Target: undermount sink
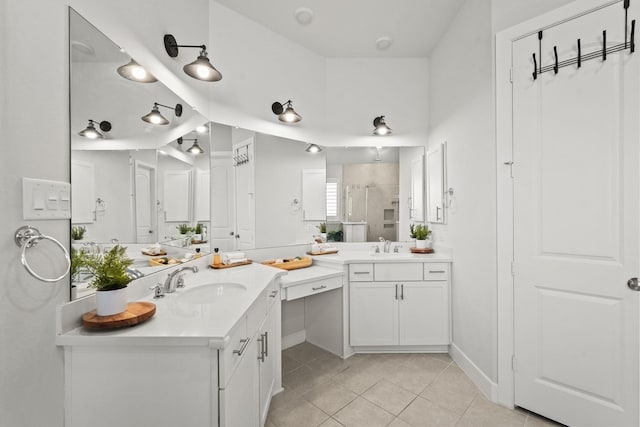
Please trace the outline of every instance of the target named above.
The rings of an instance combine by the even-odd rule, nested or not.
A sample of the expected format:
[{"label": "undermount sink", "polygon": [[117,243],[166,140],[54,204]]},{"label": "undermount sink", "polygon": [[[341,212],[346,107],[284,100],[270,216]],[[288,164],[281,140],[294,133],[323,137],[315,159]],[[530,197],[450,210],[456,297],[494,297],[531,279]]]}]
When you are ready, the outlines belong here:
[{"label": "undermount sink", "polygon": [[195,304],[205,304],[217,302],[222,299],[241,294],[247,291],[247,287],[241,284],[228,282],[230,283],[214,283],[201,285],[184,291],[179,295],[178,299],[180,303]]}]

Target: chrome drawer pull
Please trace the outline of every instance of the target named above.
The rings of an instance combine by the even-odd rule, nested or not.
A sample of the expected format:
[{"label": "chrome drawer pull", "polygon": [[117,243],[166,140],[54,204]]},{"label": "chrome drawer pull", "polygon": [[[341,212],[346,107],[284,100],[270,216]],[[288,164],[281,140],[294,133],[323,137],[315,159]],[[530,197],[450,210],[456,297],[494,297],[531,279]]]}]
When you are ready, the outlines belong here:
[{"label": "chrome drawer pull", "polygon": [[436,270],[438,271],[430,270],[429,273],[446,273],[446,271],[442,270]]},{"label": "chrome drawer pull", "polygon": [[371,274],[368,272],[363,272],[357,271],[353,273],[357,275],[366,274]]},{"label": "chrome drawer pull", "polygon": [[270,295],[268,296],[272,298],[273,298],[279,293],[277,292],[279,291],[275,290],[273,291],[272,291]]},{"label": "chrome drawer pull", "polygon": [[233,350],[233,354],[238,354],[236,355],[241,356],[250,342],[250,338],[244,338],[246,339],[241,339],[240,341],[242,344],[241,348],[238,350]]},{"label": "chrome drawer pull", "polygon": [[400,299],[403,300],[404,300],[404,286],[403,284],[399,285],[401,286],[401,294]]},{"label": "chrome drawer pull", "polygon": [[268,357],[268,331],[265,331],[264,336],[264,348],[265,346],[264,356]]},{"label": "chrome drawer pull", "polygon": [[312,287],[312,290],[315,291],[327,288],[327,286],[326,285],[322,285],[318,287]]},{"label": "chrome drawer pull", "polygon": [[264,343],[265,343],[263,334],[260,334],[261,338],[258,338],[257,341],[260,342],[260,353],[257,358],[259,360],[262,362],[266,361],[265,360],[265,358]]}]

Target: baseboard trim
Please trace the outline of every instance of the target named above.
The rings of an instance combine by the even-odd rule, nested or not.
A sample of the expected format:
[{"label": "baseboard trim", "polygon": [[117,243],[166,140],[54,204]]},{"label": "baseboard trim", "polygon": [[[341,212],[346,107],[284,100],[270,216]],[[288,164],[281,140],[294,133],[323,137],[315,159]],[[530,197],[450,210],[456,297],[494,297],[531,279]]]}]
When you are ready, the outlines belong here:
[{"label": "baseboard trim", "polygon": [[498,403],[498,384],[492,381],[462,350],[453,343],[451,345],[449,354],[456,363],[487,398],[493,402]]},{"label": "baseboard trim", "polygon": [[301,330],[289,335],[282,337],[282,350],[285,350],[296,345],[306,342],[306,330]]}]

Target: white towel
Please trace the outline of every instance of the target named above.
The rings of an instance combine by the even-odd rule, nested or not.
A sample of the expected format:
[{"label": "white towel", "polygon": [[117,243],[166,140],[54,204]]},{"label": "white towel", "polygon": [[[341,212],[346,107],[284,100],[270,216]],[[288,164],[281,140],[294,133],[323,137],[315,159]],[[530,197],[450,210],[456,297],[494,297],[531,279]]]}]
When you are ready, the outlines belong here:
[{"label": "white towel", "polygon": [[237,259],[223,259],[222,262],[223,264],[228,265],[234,264],[243,263],[248,261],[247,258],[239,258]]},{"label": "white towel", "polygon": [[238,251],[236,252],[227,252],[222,254],[222,258],[225,259],[237,259],[246,258],[245,253],[243,252]]}]

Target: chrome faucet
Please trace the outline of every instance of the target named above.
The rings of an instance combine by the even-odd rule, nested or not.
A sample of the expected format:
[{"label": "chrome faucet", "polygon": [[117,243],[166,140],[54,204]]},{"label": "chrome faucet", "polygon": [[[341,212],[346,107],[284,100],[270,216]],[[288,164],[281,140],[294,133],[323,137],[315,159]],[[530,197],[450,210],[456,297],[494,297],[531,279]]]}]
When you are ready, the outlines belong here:
[{"label": "chrome faucet", "polygon": [[139,278],[144,277],[144,273],[142,273],[139,269],[135,268],[128,267],[126,270],[127,275],[132,279],[136,279]]},{"label": "chrome faucet", "polygon": [[180,273],[186,270],[190,270],[194,273],[197,273],[199,271],[197,266],[182,266],[168,274],[163,286],[163,293],[171,293],[175,292],[176,288],[184,286],[183,279],[183,275],[180,275]]},{"label": "chrome faucet", "polygon": [[379,237],[379,241],[384,245],[383,247],[384,253],[389,253],[390,251],[391,242],[390,240],[386,240],[382,237]]}]

